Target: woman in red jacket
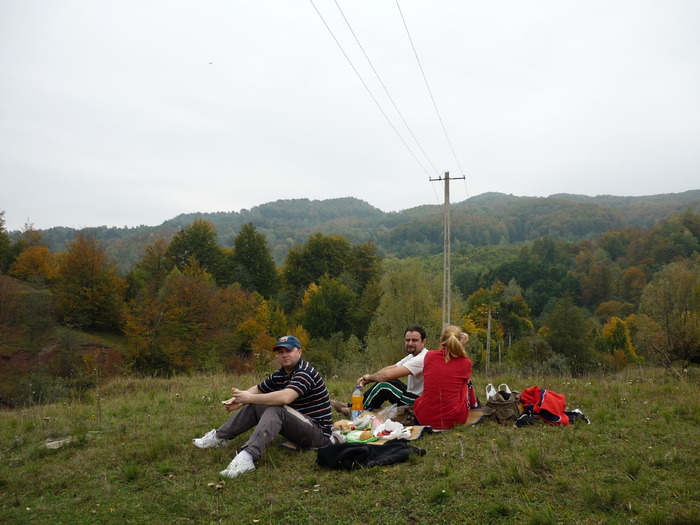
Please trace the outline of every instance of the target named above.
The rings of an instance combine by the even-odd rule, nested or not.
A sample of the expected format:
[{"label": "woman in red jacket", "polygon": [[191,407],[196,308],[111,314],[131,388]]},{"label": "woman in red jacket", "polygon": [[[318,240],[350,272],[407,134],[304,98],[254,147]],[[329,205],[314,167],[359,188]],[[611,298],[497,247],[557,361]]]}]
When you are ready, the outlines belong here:
[{"label": "woman in red jacket", "polygon": [[418,422],[422,425],[428,425],[438,429],[450,429],[456,424],[465,424],[469,414],[469,403],[467,391],[467,385],[472,375],[472,362],[467,356],[461,341],[463,334],[458,327],[450,325],[444,328],[440,340],[440,349],[427,352],[425,357],[423,373],[424,379],[424,391],[414,402],[414,411]]}]

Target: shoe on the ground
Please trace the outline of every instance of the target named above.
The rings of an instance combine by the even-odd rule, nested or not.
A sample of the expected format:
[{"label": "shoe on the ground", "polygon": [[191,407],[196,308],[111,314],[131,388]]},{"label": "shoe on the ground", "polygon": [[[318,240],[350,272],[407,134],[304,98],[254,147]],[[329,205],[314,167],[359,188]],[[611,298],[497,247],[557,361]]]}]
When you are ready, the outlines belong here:
[{"label": "shoe on the ground", "polygon": [[216,429],[213,429],[200,438],[193,439],[193,443],[196,447],[204,449],[209,448],[227,446],[229,441],[216,437]]},{"label": "shoe on the ground", "polygon": [[351,414],[350,409],[346,404],[340,402],[335,400],[331,400],[330,402],[333,409],[334,409],[339,413],[349,418]]},{"label": "shoe on the ground", "polygon": [[256,468],[252,459],[245,458],[245,456],[241,454],[237,454],[225,470],[221,471],[219,475],[230,478],[234,478],[246,472],[252,471]]},{"label": "shoe on the ground", "polygon": [[528,412],[525,412],[519,416],[515,421],[514,425],[517,427],[521,427],[525,426],[534,425],[537,421],[538,417],[533,414]]},{"label": "shoe on the ground", "polygon": [[575,416],[574,421],[579,418],[583,420],[588,424],[589,424],[590,426],[591,422],[580,409],[575,409],[570,412],[572,412],[577,415]]}]

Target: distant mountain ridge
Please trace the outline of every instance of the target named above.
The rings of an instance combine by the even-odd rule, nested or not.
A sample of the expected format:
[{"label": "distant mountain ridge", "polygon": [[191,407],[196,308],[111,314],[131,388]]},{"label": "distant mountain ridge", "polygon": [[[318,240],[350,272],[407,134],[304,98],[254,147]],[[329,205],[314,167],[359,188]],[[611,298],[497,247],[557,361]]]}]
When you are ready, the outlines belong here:
[{"label": "distant mountain ridge", "polygon": [[[281,264],[287,251],[294,245],[305,242],[316,231],[328,235],[343,235],[355,243],[373,241],[382,255],[400,257],[440,253],[443,248],[443,205],[425,205],[396,212],[384,212],[357,198],[347,197],[324,200],[296,199],[279,200],[236,212],[213,212],[181,214],[155,227],[141,226],[133,228],[99,227],[90,229],[105,245],[108,253],[116,259],[123,273],[139,260],[145,246],[159,238],[169,239],[177,230],[190,224],[197,217],[215,224],[222,245],[229,247],[243,224],[250,222],[265,235],[276,261]],[[603,195],[593,197],[582,195],[558,194],[547,197],[522,197],[500,193],[485,193],[451,205],[453,249],[467,249],[472,246],[519,243],[545,236],[571,241],[596,237],[608,231],[624,227],[649,228],[659,221],[688,210],[700,214],[700,190],[690,190],[682,193],[635,197]],[[64,250],[66,240],[72,239],[75,229],[57,227],[42,231],[44,239],[53,251]]]}]

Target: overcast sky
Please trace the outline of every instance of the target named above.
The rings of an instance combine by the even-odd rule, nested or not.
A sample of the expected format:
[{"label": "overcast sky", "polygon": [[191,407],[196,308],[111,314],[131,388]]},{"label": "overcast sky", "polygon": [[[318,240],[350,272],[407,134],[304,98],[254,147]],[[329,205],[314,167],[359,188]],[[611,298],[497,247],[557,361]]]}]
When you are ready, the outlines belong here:
[{"label": "overcast sky", "polygon": [[[387,212],[443,202],[443,183],[428,181],[449,171],[451,177],[467,177],[450,183],[453,203],[489,191],[525,196],[546,196],[557,193],[639,195],[680,192],[700,187],[700,2],[696,0],[454,0],[399,0],[366,0],[219,0],[184,1],[0,0],[0,204],[8,230],[21,229],[27,221],[37,228],[156,225],[183,212],[239,211],[279,199],[357,197]],[[377,79],[362,50],[382,80]]]}]

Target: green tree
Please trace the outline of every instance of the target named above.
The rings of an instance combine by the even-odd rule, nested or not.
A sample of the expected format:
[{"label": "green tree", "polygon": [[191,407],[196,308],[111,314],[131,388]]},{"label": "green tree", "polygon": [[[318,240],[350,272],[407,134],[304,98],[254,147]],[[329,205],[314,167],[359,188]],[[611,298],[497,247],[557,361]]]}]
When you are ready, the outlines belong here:
[{"label": "green tree", "polygon": [[283,285],[285,294],[284,303],[285,308],[290,311],[299,307],[304,294],[310,284],[319,281],[322,276],[337,277],[346,271],[351,258],[352,246],[345,237],[337,236],[324,236],[321,232],[311,236],[305,244],[293,248],[288,252],[282,272]]},{"label": "green tree", "polygon": [[234,240],[234,247],[232,256],[233,272],[233,281],[239,283],[243,289],[250,291],[256,291],[266,298],[270,298],[276,294],[278,287],[278,278],[277,269],[267,244],[265,236],[257,231],[252,223],[245,223]]},{"label": "green tree", "polygon": [[[288,313],[292,313],[300,307],[304,295],[310,284],[319,282],[322,277],[338,278],[358,296],[362,297],[367,284],[379,279],[381,268],[381,260],[377,254],[375,244],[367,243],[354,246],[344,236],[326,236],[318,233],[311,236],[305,244],[292,248],[288,253],[281,273],[282,281],[282,291],[280,302]],[[366,301],[365,307],[371,303]]]},{"label": "green tree", "polygon": [[370,323],[367,352],[369,356],[368,369],[382,367],[398,360],[403,351],[402,343],[405,328],[410,325],[419,324],[425,327],[429,337],[438,335],[441,328],[441,298],[434,294],[430,277],[418,261],[410,261],[403,264],[394,265],[387,270],[380,281],[382,292],[379,305]]},{"label": "green tree", "polygon": [[667,361],[679,359],[700,363],[700,256],[696,255],[692,260],[683,260],[666,265],[643,290],[639,312],[648,315],[662,328],[665,342],[664,347],[660,349]]},{"label": "green tree", "polygon": [[169,244],[166,254],[181,271],[194,260],[198,266],[213,276],[218,284],[227,284],[227,279],[224,264],[224,253],[217,241],[216,227],[211,222],[198,218],[193,223],[177,232]]},{"label": "green tree", "polygon": [[608,255],[603,249],[597,249],[592,255],[592,259],[580,281],[581,299],[584,305],[591,307],[617,296],[616,292],[620,281],[620,276],[619,267],[613,264]]},{"label": "green tree", "polygon": [[338,279],[325,276],[321,278],[318,287],[312,284],[304,297],[303,306],[303,325],[312,337],[327,338],[337,332],[341,332],[345,337],[349,337],[352,327],[352,310],[357,298],[355,293]]},{"label": "green tree", "polygon": [[10,237],[5,228],[5,218],[4,220],[5,211],[0,211],[0,273],[6,272],[12,262],[12,256],[11,247],[12,245]]},{"label": "green tree", "polygon": [[167,276],[175,266],[173,259],[168,254],[168,245],[164,239],[158,239],[153,243],[146,246],[143,257],[135,266],[134,270],[128,276],[131,290],[130,295],[133,297],[143,292],[154,295],[160,290]]},{"label": "green tree", "polygon": [[666,264],[671,262],[679,258],[688,258],[694,253],[700,252],[700,236],[688,227],[694,228],[694,222],[689,215],[672,217],[661,222],[652,229],[647,239],[648,244],[653,257],[657,263]]},{"label": "green tree", "polygon": [[366,339],[372,318],[380,303],[382,292],[381,286],[379,280],[372,280],[365,285],[362,294],[354,305],[351,311],[352,327],[352,332],[360,342]]},{"label": "green tree", "polygon": [[358,284],[360,286],[355,291],[359,293],[371,282],[379,280],[381,269],[381,258],[377,253],[377,249],[375,244],[371,242],[367,242],[362,244],[353,246],[351,256],[348,262],[348,272]]},{"label": "green tree", "polygon": [[552,350],[556,353],[563,355],[569,359],[572,372],[577,375],[589,369],[593,363],[593,327],[586,310],[575,305],[572,298],[567,296],[557,301],[553,310],[547,317],[541,333]]},{"label": "green tree", "polygon": [[508,298],[503,298],[500,303],[499,314],[499,321],[505,333],[510,334],[512,338],[518,338],[524,335],[529,335],[533,333],[534,327],[531,318],[531,310],[522,295],[518,294]]}]

